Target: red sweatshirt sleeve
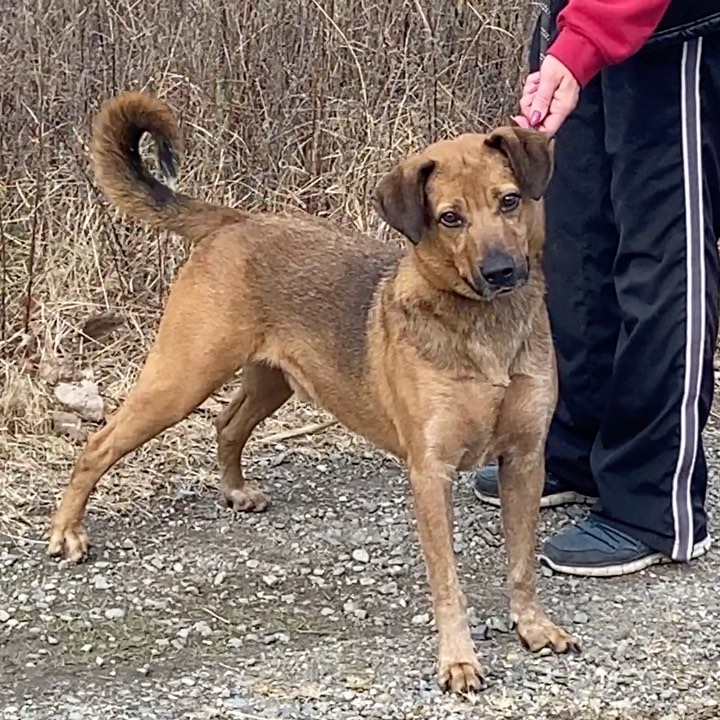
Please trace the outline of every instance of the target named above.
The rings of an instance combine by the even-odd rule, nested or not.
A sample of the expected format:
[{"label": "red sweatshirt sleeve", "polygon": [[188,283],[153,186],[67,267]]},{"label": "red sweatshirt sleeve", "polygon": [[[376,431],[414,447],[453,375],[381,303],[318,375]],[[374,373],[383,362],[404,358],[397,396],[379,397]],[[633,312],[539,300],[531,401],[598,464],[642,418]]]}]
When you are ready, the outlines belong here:
[{"label": "red sweatshirt sleeve", "polygon": [[558,16],[558,36],[548,49],[547,53],[557,58],[571,71],[581,86],[585,86],[602,68],[622,61],[638,51],[658,26],[671,0],[571,0]]}]

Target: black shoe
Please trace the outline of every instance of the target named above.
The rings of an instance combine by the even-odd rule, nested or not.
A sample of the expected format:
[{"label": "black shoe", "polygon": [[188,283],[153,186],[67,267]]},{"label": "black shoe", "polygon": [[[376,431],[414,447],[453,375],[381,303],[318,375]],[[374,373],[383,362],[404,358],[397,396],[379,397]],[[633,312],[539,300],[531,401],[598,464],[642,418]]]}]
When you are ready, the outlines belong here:
[{"label": "black shoe", "polygon": [[[576,503],[593,504],[598,497],[583,495],[572,489],[551,475],[547,473],[540,506],[544,508]],[[474,473],[473,478],[475,495],[483,502],[496,506],[500,505],[498,474],[498,464],[489,464]]]}]

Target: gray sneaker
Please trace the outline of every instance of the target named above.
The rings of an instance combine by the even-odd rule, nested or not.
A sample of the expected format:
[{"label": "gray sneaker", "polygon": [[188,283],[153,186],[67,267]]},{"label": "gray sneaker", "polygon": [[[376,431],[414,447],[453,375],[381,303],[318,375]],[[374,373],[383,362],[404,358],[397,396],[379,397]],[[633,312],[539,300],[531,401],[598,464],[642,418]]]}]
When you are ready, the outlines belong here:
[{"label": "gray sneaker", "polygon": [[[598,498],[581,494],[566,485],[551,475],[547,473],[540,506],[544,508],[554,507],[569,504],[593,504]],[[475,494],[481,501],[494,506],[500,506],[498,465],[495,463],[484,466],[473,475],[474,489]]]},{"label": "gray sneaker", "polygon": [[[628,575],[643,570],[653,565],[673,562],[670,558],[652,549],[645,544],[597,518],[591,517],[577,524],[569,526],[545,542],[539,556],[540,562],[556,572],[578,576],[599,577],[612,577]],[[692,560],[706,553],[710,546],[711,540],[709,535],[693,547]]]}]

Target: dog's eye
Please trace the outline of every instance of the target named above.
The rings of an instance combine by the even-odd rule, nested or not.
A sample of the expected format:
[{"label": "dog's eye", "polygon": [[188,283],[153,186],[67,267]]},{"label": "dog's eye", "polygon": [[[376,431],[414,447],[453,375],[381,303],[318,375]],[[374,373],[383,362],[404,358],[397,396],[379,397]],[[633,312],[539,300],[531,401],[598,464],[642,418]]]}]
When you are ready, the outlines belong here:
[{"label": "dog's eye", "polygon": [[515,210],[520,206],[521,198],[519,194],[514,192],[503,195],[500,201],[500,208],[502,212],[507,213],[511,212]]},{"label": "dog's eye", "polygon": [[449,228],[455,228],[459,227],[463,224],[463,220],[462,216],[457,213],[453,211],[448,211],[441,214],[439,218],[439,222],[443,225]]}]

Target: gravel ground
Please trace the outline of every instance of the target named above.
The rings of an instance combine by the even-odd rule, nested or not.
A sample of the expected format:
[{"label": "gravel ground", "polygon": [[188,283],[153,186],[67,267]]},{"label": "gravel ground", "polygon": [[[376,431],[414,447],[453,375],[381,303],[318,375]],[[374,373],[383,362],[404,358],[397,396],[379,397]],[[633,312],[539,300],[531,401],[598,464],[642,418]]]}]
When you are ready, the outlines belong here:
[{"label": "gravel ground", "polygon": [[[720,638],[717,634],[719,555],[715,550],[689,567],[668,566],[620,579],[579,580],[539,572],[540,594],[552,617],[576,632],[583,645],[583,654],[557,657],[527,653],[508,629],[503,551],[498,511],[478,504],[465,477],[458,483],[456,549],[475,630],[477,650],[488,673],[488,689],[470,699],[441,694],[434,679],[435,642],[427,587],[401,468],[395,462],[364,448],[318,457],[272,447],[250,464],[249,476],[262,477],[275,502],[266,514],[234,517],[220,507],[213,492],[180,493],[114,516],[90,512],[88,527],[94,545],[90,562],[75,568],[46,558],[40,532],[25,540],[0,535],[0,718],[65,719],[295,718],[343,720],[353,718],[520,718],[669,720],[720,718]],[[543,511],[539,540],[584,512],[579,508]],[[711,507],[718,505],[717,488],[711,489]],[[710,450],[710,464],[718,466],[718,453]]]}]

